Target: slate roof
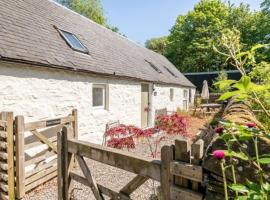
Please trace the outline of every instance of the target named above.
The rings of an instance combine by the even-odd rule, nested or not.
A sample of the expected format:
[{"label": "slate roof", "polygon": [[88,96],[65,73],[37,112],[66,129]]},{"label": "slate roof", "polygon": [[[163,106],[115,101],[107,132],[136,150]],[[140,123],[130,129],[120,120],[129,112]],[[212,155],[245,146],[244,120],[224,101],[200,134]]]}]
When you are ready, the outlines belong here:
[{"label": "slate roof", "polygon": [[[138,45],[123,37],[68,9],[50,0],[0,0],[0,60],[4,60],[21,61],[49,67],[64,68],[71,70],[78,71],[117,76],[134,78],[147,81],[174,84],[193,87],[195,86],[179,72],[172,63],[171,63],[164,57],[158,54]],[[87,47],[90,53],[89,55],[74,51],[70,48],[62,38],[55,27],[72,33],[77,36],[82,43]],[[156,72],[145,60],[150,61],[162,71],[162,73]],[[165,66],[170,69],[178,78],[173,77],[164,67]]]}]

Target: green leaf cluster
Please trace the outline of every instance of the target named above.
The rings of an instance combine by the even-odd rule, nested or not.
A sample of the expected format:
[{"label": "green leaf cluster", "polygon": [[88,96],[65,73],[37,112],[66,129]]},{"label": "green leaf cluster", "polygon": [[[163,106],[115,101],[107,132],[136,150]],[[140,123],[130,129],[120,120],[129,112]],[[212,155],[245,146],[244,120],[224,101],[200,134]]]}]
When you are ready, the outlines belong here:
[{"label": "green leaf cluster", "polygon": [[[245,50],[250,48],[258,43],[265,43],[270,42],[270,18],[264,11],[252,11],[249,6],[245,4],[241,4],[238,6],[219,0],[201,0],[194,8],[185,15],[179,15],[174,26],[171,29],[168,37],[157,38],[147,41],[146,47],[164,55],[173,63],[175,64],[180,71],[185,72],[218,71],[222,69],[231,69],[232,67],[230,63],[226,63],[226,58],[218,54],[213,50],[213,46],[219,48],[220,46],[218,39],[221,36],[225,29],[230,29],[234,28],[239,30],[241,47]],[[270,61],[270,49],[260,49],[257,55],[257,60],[263,60]],[[164,39],[166,44],[164,47]]]}]

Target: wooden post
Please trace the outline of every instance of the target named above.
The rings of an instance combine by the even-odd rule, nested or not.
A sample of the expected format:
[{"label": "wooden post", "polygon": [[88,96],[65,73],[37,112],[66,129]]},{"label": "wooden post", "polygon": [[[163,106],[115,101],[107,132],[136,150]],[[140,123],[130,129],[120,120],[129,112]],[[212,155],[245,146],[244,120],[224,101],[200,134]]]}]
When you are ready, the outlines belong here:
[{"label": "wooden post", "polygon": [[174,158],[174,147],[172,146],[163,146],[161,150],[161,199],[164,200],[169,200],[171,199],[171,195],[170,191],[171,187],[173,184],[173,176],[170,172],[170,165]]},{"label": "wooden post", "polygon": [[[175,140],[175,160],[184,162],[189,163],[190,163],[190,141],[184,140]],[[179,186],[188,187],[188,179],[187,179],[180,177],[175,177],[175,184]]]},{"label": "wooden post", "polygon": [[73,120],[72,125],[74,133],[74,138],[77,139],[78,139],[78,113],[77,109],[73,109],[72,112],[73,118],[74,116],[74,122]]},{"label": "wooden post", "polygon": [[[191,163],[194,164],[199,165],[201,162],[203,155],[204,141],[201,139],[191,145],[191,157],[192,155]],[[192,188],[194,191],[198,191],[199,189],[199,183],[194,181],[192,181]]]},{"label": "wooden post", "polygon": [[57,146],[58,158],[57,156],[58,162],[58,189],[58,200],[68,200],[70,199],[71,185],[71,179],[69,175],[69,173],[71,170],[73,166],[74,162],[70,162],[73,160],[71,156],[73,154],[68,153],[68,145],[67,147],[69,134],[71,134],[71,127],[64,126],[61,132],[59,134],[58,132],[57,141]]},{"label": "wooden post", "polygon": [[20,199],[24,197],[25,193],[25,167],[24,163],[25,161],[24,142],[24,128],[25,130],[24,117],[22,116],[16,116],[15,119],[15,138],[16,158],[16,198],[18,198]]}]

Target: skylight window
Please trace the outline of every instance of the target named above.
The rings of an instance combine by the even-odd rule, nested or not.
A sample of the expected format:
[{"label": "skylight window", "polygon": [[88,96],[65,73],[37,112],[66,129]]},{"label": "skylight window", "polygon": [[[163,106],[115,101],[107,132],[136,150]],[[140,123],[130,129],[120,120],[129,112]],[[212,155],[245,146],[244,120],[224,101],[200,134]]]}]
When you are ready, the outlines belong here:
[{"label": "skylight window", "polygon": [[161,73],[163,72],[158,68],[151,62],[147,60],[145,60],[156,72]]},{"label": "skylight window", "polygon": [[163,66],[173,77],[177,78],[177,77],[170,69],[165,66]]},{"label": "skylight window", "polygon": [[67,43],[73,50],[78,51],[84,53],[89,53],[88,49],[83,45],[75,35],[69,32],[63,30],[59,30],[59,31],[61,35]]}]

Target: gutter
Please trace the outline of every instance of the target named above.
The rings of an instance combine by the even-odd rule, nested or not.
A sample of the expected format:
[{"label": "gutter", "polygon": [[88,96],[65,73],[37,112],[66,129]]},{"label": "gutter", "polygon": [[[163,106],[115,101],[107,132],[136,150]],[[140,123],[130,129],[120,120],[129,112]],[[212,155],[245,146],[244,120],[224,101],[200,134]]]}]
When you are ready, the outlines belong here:
[{"label": "gutter", "polygon": [[160,81],[152,81],[139,78],[132,77],[128,76],[120,75],[116,75],[115,73],[111,74],[107,73],[96,72],[88,70],[78,69],[71,67],[62,66],[58,65],[54,65],[37,62],[20,59],[16,59],[5,57],[4,57],[0,55],[0,61],[3,61],[12,63],[27,64],[32,66],[35,65],[40,67],[44,67],[52,69],[56,69],[74,72],[91,74],[93,75],[97,75],[105,77],[116,78],[120,77],[125,79],[137,81],[141,82],[145,82],[145,81],[150,83],[159,84],[172,85],[185,87],[192,88],[197,88],[194,86],[189,86],[180,84],[164,82]]}]

